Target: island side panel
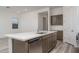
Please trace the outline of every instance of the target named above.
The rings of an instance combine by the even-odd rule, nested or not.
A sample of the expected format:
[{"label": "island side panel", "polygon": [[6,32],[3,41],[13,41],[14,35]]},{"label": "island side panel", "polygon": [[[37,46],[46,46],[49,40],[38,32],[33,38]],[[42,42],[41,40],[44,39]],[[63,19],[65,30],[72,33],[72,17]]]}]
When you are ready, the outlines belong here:
[{"label": "island side panel", "polygon": [[8,44],[9,53],[12,53],[12,39],[10,38],[9,37]]},{"label": "island side panel", "polygon": [[12,39],[12,52],[15,53],[28,53],[29,51],[29,46],[28,41],[21,41],[14,39]]}]

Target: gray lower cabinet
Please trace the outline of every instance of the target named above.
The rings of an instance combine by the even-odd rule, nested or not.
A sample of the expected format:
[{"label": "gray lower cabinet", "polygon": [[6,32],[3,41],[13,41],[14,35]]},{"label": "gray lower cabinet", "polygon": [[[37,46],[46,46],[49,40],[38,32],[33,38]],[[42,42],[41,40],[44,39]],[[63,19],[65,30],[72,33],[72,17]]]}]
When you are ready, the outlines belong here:
[{"label": "gray lower cabinet", "polygon": [[[53,34],[46,35],[42,37],[40,37],[36,40],[37,39],[33,40],[35,39],[28,41],[21,41],[13,39],[12,40],[12,49],[13,51],[11,52],[16,53],[27,53],[34,52],[32,53],[36,52],[34,53],[39,52],[37,53],[41,52],[46,53],[50,52],[53,48],[55,48],[57,41],[57,34],[55,33],[51,33]],[[42,51],[39,51],[40,49]],[[38,48],[39,50],[37,50]],[[36,49],[36,47],[37,47],[37,48]]]},{"label": "gray lower cabinet", "polygon": [[47,53],[48,51],[48,37],[43,37],[42,40],[42,51],[43,53]]},{"label": "gray lower cabinet", "polygon": [[27,53],[28,51],[28,42],[21,41],[13,39],[12,40],[12,52],[15,53]]},{"label": "gray lower cabinet", "polygon": [[52,37],[52,45],[54,49],[57,43],[57,33],[54,33]]},{"label": "gray lower cabinet", "polygon": [[55,49],[55,47],[57,43],[57,34],[56,33],[52,33],[52,34],[42,37],[42,52],[45,53],[46,53],[50,52],[54,47]]},{"label": "gray lower cabinet", "polygon": [[58,31],[57,34],[57,40],[63,41],[63,31]]}]

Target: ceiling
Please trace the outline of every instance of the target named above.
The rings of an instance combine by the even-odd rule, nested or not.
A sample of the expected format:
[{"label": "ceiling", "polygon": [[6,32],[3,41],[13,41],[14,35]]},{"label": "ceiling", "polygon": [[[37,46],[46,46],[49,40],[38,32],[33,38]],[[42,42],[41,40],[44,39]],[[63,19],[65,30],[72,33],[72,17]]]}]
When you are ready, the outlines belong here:
[{"label": "ceiling", "polygon": [[[5,7],[7,6],[0,6],[0,10],[9,12],[20,13],[26,11],[27,12],[37,10],[44,8],[50,7],[48,6],[11,6]],[[50,6],[53,8],[58,7],[56,6]]]}]

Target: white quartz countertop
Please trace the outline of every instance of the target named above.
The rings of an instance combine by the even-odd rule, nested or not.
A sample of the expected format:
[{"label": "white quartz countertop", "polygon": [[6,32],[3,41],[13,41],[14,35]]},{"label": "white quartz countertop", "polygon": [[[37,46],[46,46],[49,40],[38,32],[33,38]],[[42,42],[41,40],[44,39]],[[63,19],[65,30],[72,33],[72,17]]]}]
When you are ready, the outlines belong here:
[{"label": "white quartz countertop", "polygon": [[20,33],[8,34],[4,35],[7,37],[13,39],[11,38],[18,40],[25,41],[35,38],[43,36],[49,34],[57,32],[58,31],[43,31],[46,33],[42,34],[37,34],[37,32],[32,32]]}]

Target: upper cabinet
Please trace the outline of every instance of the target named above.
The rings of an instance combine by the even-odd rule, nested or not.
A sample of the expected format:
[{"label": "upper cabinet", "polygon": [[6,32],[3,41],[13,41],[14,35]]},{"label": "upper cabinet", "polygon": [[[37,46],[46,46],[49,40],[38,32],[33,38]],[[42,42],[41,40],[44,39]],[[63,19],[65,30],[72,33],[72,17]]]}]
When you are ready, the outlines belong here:
[{"label": "upper cabinet", "polygon": [[61,15],[55,15],[51,16],[51,25],[63,25],[63,14],[59,14]]}]

